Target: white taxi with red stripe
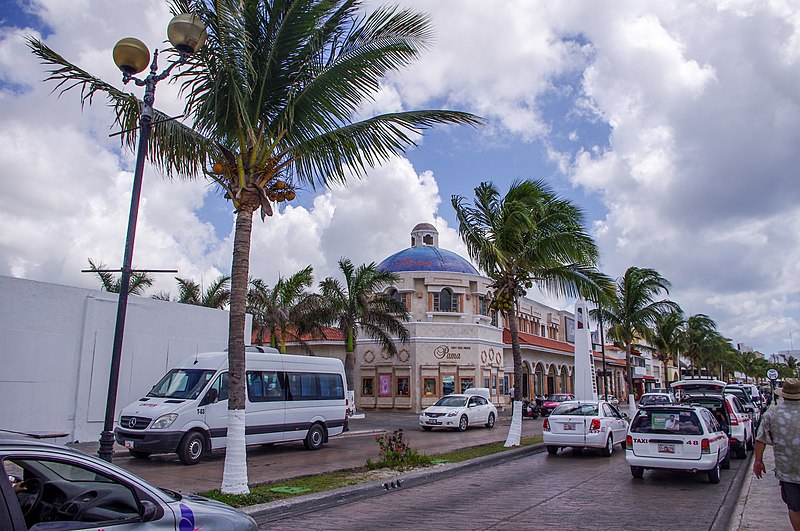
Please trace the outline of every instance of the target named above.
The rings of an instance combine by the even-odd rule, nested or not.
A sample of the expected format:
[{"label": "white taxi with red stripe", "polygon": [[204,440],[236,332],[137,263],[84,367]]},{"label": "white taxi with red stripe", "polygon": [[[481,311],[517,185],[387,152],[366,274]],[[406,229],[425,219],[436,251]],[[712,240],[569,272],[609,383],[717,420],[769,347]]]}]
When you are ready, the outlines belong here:
[{"label": "white taxi with red stripe", "polygon": [[708,409],[699,406],[687,405],[644,406],[636,414],[631,422],[626,439],[626,458],[630,466],[633,477],[642,479],[645,469],[659,469],[703,472],[707,474],[709,482],[717,484],[720,480],[720,469],[730,467],[729,441],[727,436],[718,422]]}]

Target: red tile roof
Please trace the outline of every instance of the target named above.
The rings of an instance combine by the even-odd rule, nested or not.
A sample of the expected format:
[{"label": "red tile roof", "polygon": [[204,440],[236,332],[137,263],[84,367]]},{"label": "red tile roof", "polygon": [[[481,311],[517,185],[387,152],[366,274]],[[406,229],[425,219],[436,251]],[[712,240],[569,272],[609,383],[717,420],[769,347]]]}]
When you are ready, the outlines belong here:
[{"label": "red tile roof", "polygon": [[[519,341],[521,345],[526,345],[557,350],[574,354],[574,348],[572,344],[567,343],[523,332],[518,332]],[[509,328],[503,328],[503,342],[507,345],[511,345],[511,336]]]},{"label": "red tile roof", "polygon": [[[343,342],[345,339],[343,334],[338,328],[328,327],[323,327],[320,333],[312,335],[310,334],[305,334],[301,337],[303,341],[330,341]],[[295,331],[291,329],[287,331],[286,342],[297,342],[297,337]],[[263,344],[269,344],[270,338],[268,333],[262,338]],[[253,344],[256,344],[257,337],[254,331],[253,338]]]}]

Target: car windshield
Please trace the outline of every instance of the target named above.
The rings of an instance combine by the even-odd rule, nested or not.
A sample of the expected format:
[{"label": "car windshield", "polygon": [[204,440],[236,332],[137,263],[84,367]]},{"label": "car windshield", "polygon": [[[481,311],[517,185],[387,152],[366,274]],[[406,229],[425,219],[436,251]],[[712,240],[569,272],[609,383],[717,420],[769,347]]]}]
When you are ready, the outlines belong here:
[{"label": "car windshield", "polygon": [[468,398],[459,396],[445,396],[435,403],[435,406],[450,407],[461,407],[465,406]]},{"label": "car windshield", "polygon": [[550,395],[547,399],[547,401],[554,402],[563,402],[567,400],[569,396],[565,395]]},{"label": "car windshield", "polygon": [[595,404],[567,403],[562,403],[553,410],[552,415],[558,416],[559,415],[584,416],[598,416],[598,406]]},{"label": "car windshield", "polygon": [[173,369],[157,383],[147,395],[149,397],[156,397],[180,399],[196,399],[207,383],[216,372],[212,370],[192,369]]},{"label": "car windshield", "polygon": [[692,411],[658,410],[640,410],[635,417],[631,424],[630,431],[636,433],[668,434],[691,435],[698,435],[702,434],[702,429],[697,415]]}]

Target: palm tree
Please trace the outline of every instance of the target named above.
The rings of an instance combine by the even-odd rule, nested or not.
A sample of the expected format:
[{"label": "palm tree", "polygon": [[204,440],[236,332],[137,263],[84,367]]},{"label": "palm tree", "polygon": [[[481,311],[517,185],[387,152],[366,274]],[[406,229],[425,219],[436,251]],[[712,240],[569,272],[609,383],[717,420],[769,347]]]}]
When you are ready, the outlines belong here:
[{"label": "palm tree", "polygon": [[[414,62],[433,37],[428,17],[410,10],[393,7],[375,9],[360,15],[361,0],[218,0],[214,2],[172,0],[173,12],[197,15],[209,31],[206,45],[188,59],[188,67],[174,75],[187,99],[183,114],[188,125],[155,111],[149,155],[150,161],[168,177],[194,177],[203,174],[218,185],[232,202],[236,213],[231,279],[229,342],[229,435],[222,489],[225,493],[248,493],[244,434],[245,378],[245,315],[249,276],[249,260],[253,212],[260,211],[262,219],[272,214],[274,203],[294,199],[296,186],[314,187],[345,183],[349,174],[364,176],[370,167],[380,164],[413,145],[418,133],[440,124],[480,124],[481,119],[466,113],[438,110],[417,110],[384,114],[355,121],[359,110],[381,91],[380,79]],[[131,148],[135,145],[141,101],[72,64],[39,41],[29,37],[28,44],[44,63],[55,66],[49,78],[65,91],[78,87],[83,104],[90,103],[97,92],[105,94],[115,111],[124,142]]]},{"label": "palm tree", "polygon": [[652,330],[648,340],[655,350],[654,355],[662,362],[665,386],[668,381],[667,362],[679,357],[682,335],[682,329],[684,322],[684,317],[681,310],[664,312],[657,315],[654,321]]},{"label": "palm tree", "polygon": [[204,292],[200,284],[190,279],[184,279],[179,277],[175,277],[178,283],[179,293],[177,302],[181,303],[190,304],[219,309],[224,309],[227,305],[230,299],[230,291],[228,287],[230,280],[230,276],[224,275],[220,275]]},{"label": "palm tree", "polygon": [[789,369],[790,373],[796,377],[800,376],[800,365],[798,365],[798,359],[791,355],[781,355],[787,368]]},{"label": "palm tree", "polygon": [[411,336],[402,321],[409,321],[410,316],[402,302],[379,290],[397,281],[398,277],[394,273],[378,270],[375,263],[363,264],[356,268],[349,259],[343,258],[338,261],[339,268],[344,278],[344,284],[333,278],[329,277],[320,282],[321,297],[327,306],[328,321],[338,328],[344,336],[346,353],[344,363],[348,389],[354,389],[355,345],[359,332],[378,341],[381,347],[391,356],[398,354],[394,338],[405,344]]},{"label": "palm tree", "polygon": [[599,310],[602,312],[602,317],[609,327],[608,337],[624,345],[626,353],[626,371],[629,396],[633,397],[633,376],[631,362],[632,349],[640,339],[645,339],[651,335],[650,330],[659,315],[663,313],[680,311],[679,305],[670,300],[655,300],[662,292],[668,295],[670,283],[656,271],[652,269],[632,266],[627,269],[625,273],[616,283],[616,295],[601,303]]},{"label": "palm tree", "polygon": [[263,335],[269,335],[270,345],[285,354],[287,340],[299,342],[309,355],[314,353],[304,338],[305,334],[313,334],[321,330],[325,316],[321,307],[321,299],[318,295],[310,294],[306,291],[313,283],[313,269],[310,265],[288,278],[280,277],[272,289],[268,289],[259,279],[251,281],[251,297],[257,341],[260,345]]},{"label": "palm tree", "polygon": [[716,328],[716,324],[714,320],[705,314],[696,314],[689,317],[686,321],[684,328],[683,348],[685,355],[689,358],[693,371],[698,367],[705,367],[707,361],[711,355],[711,351],[714,349],[719,336]]},{"label": "palm tree", "polygon": [[595,269],[598,259],[598,249],[583,225],[583,212],[569,201],[561,199],[541,180],[514,181],[503,198],[493,183],[485,182],[475,188],[474,206],[468,206],[462,196],[453,196],[451,201],[459,224],[459,234],[466,245],[469,255],[492,281],[494,292],[492,308],[504,312],[511,336],[514,365],[514,380],[518,389],[522,378],[522,361],[516,316],[517,302],[534,284],[544,292],[562,296],[577,296],[583,293],[595,293],[604,282],[611,282]]},{"label": "palm tree", "polygon": [[[96,274],[102,285],[102,290],[119,294],[121,281],[120,277],[116,277],[106,270],[106,265],[102,262],[95,263],[91,258],[88,258],[89,270]],[[134,295],[143,295],[144,291],[154,283],[154,278],[146,272],[139,272],[135,271],[131,273],[129,290],[129,294]]]}]

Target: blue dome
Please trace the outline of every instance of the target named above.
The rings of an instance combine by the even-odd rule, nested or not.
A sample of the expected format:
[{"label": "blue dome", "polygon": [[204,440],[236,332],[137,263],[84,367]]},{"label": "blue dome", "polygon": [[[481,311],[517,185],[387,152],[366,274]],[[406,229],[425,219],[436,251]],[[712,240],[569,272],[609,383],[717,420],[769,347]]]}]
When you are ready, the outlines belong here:
[{"label": "blue dome", "polygon": [[380,270],[395,273],[413,271],[441,271],[463,273],[475,275],[479,275],[478,271],[464,258],[453,252],[432,246],[418,246],[405,249],[388,257],[376,267]]}]

